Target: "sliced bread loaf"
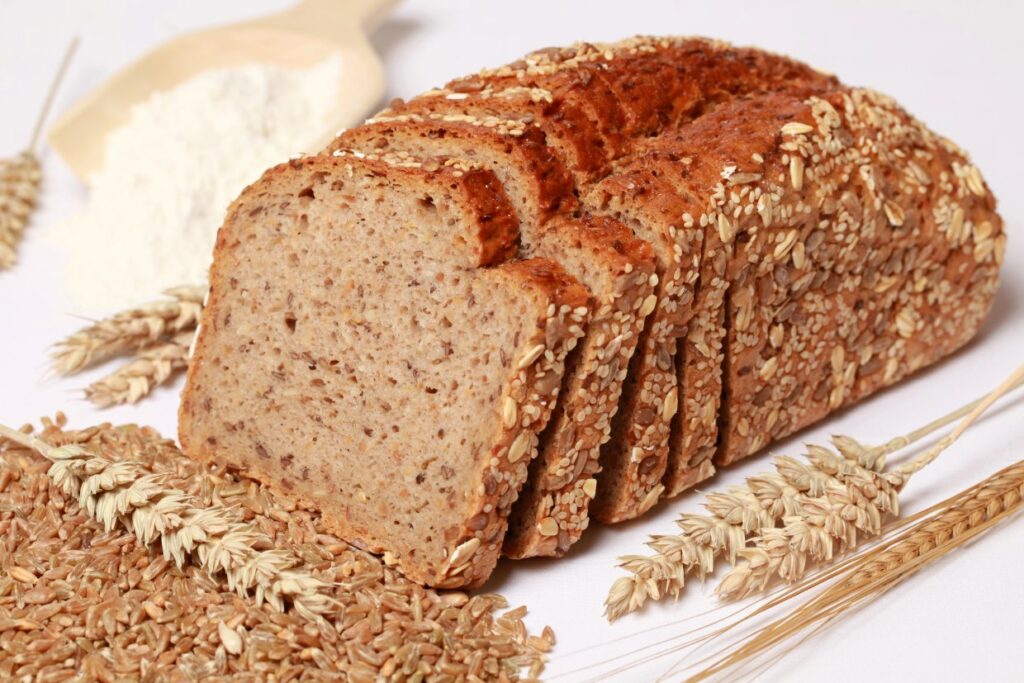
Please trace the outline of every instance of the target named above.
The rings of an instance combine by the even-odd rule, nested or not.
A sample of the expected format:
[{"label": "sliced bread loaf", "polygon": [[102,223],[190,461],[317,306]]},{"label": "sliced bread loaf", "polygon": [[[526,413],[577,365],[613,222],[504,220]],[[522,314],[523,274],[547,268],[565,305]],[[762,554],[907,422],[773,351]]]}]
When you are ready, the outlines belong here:
[{"label": "sliced bread loaf", "polygon": [[629,519],[732,461],[934,361],[972,337],[991,304],[1006,240],[993,200],[976,168],[950,143],[934,135],[885,97],[853,88],[786,58],[708,40],[640,38],[619,43],[537,51],[516,63],[470,76],[390,109],[335,142],[338,157],[298,161],[271,172],[238,200],[220,237],[211,298],[182,409],[182,440],[197,457],[222,459],[246,468],[285,492],[315,500],[345,539],[390,555],[411,577],[439,586],[477,585],[487,577],[501,548],[512,557],[562,554],[587,525],[587,511],[605,522]]},{"label": "sliced bread loaf", "polygon": [[[368,157],[344,156],[300,159],[271,170],[235,202],[219,235],[210,294],[180,410],[180,438],[187,453],[203,460],[223,459],[287,494],[312,501],[342,538],[377,552],[388,552],[409,577],[427,584],[447,587],[479,585],[489,575],[500,552],[508,510],[518,492],[558,392],[565,356],[581,335],[587,319],[587,291],[555,264],[541,259],[500,263],[515,252],[517,236],[515,213],[493,173],[448,161],[424,163],[409,156]],[[502,418],[511,408],[521,417],[514,422]]]}]

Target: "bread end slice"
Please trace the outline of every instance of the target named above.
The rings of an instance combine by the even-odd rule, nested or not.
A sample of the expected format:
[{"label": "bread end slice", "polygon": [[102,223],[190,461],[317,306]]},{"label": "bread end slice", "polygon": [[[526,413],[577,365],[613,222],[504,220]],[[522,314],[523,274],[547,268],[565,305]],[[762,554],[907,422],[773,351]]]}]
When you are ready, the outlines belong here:
[{"label": "bread end slice", "polygon": [[518,493],[559,389],[565,356],[582,333],[588,316],[586,290],[550,261],[536,260],[500,263],[515,247],[517,231],[512,209],[492,173],[448,162],[424,164],[409,156],[365,157],[351,155],[304,158],[272,169],[234,203],[219,234],[210,290],[180,412],[180,440],[190,457],[234,465],[284,494],[318,506],[328,526],[348,542],[374,552],[390,552],[405,575],[428,586],[478,586],[490,575],[500,551],[508,510]]}]

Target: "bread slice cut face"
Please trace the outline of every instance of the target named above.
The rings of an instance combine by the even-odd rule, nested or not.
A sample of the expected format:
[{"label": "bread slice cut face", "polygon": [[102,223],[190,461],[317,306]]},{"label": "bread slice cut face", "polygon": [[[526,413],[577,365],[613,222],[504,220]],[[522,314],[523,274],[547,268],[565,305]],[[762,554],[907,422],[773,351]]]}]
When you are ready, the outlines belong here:
[{"label": "bread slice cut face", "polygon": [[235,465],[284,494],[316,504],[330,527],[347,540],[374,552],[388,552],[407,576],[424,584],[447,587],[477,586],[491,573],[501,548],[509,509],[518,494],[560,388],[565,357],[582,334],[588,318],[588,292],[554,263],[543,259],[507,261],[515,252],[519,230],[508,198],[491,172],[444,160],[425,163],[407,155],[382,157],[346,155],[303,158],[271,169],[233,204],[218,237],[210,291],[180,412],[180,438],[188,455]]}]

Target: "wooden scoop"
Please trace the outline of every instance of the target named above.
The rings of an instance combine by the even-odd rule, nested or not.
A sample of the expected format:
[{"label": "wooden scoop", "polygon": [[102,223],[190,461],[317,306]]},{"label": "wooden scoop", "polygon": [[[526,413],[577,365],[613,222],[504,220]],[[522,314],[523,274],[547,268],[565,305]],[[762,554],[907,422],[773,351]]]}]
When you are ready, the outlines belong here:
[{"label": "wooden scoop", "polygon": [[383,95],[386,86],[383,66],[364,35],[398,0],[303,0],[292,9],[260,19],[188,34],[169,41],[113,76],[79,101],[54,124],[47,135],[51,146],[84,181],[103,168],[106,136],[128,121],[132,107],[148,99],[153,93],[170,89],[203,71],[259,63],[288,68],[310,67],[335,55],[341,54],[341,95],[329,120],[333,122],[308,152],[320,150],[338,129],[360,122]]}]

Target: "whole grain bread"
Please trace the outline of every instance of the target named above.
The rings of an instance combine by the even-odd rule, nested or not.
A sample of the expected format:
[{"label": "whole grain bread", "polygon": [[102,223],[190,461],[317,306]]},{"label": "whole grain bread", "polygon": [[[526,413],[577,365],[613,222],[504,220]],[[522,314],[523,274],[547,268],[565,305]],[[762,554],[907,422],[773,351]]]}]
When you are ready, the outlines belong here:
[{"label": "whole grain bread", "polygon": [[[342,536],[392,555],[411,576],[436,585],[477,585],[486,578],[502,545],[510,557],[564,554],[592,515],[607,523],[628,519],[709,477],[714,470],[910,374],[961,346],[976,333],[992,302],[1006,240],[991,192],[965,154],[876,92],[842,86],[836,79],[785,57],[705,39],[640,37],[608,45],[584,44],[532,53],[519,62],[467,76],[406,102],[399,100],[366,124],[346,132],[327,150],[343,157],[292,164],[249,189],[239,204],[266,200],[285,219],[233,210],[219,240],[211,305],[204,317],[196,364],[185,395],[182,422],[198,457],[227,457],[296,496],[295,468],[258,455],[268,444],[247,437],[262,428],[278,450],[295,442],[280,422],[254,427],[247,411],[262,401],[294,417],[320,415],[307,426],[374,474],[388,452],[376,425],[360,435],[357,425],[381,418],[375,405],[414,407],[435,419],[389,434],[386,445],[405,453],[389,481],[373,480],[380,498],[331,500]],[[297,376],[294,395],[256,398],[262,358],[296,339],[273,322],[284,310],[297,328],[296,303],[315,327],[383,324],[352,313],[367,302],[367,291],[381,299],[379,314],[398,330],[421,301],[434,313],[413,315],[406,342],[388,337],[387,363],[423,375],[448,369],[449,388],[421,397],[417,377],[361,386],[360,402],[328,414]],[[310,278],[334,259],[322,243],[343,235],[361,240],[354,249],[338,247],[340,264],[355,264],[368,243],[386,266],[335,297]],[[381,340],[321,340],[323,358],[352,345],[353,369],[381,374],[385,359],[369,358]],[[461,422],[438,433],[432,401],[448,401]],[[302,252],[303,230],[278,232],[305,220],[320,227],[320,240]],[[236,337],[239,315],[267,331],[242,346]],[[393,519],[406,511],[431,533],[417,537]],[[529,372],[512,376],[508,364],[543,349]],[[471,448],[456,449],[451,434],[475,430]],[[373,188],[365,197],[348,200],[353,177]],[[238,271],[275,294],[231,284]],[[300,354],[288,363],[320,369],[324,359]],[[436,369],[419,367],[436,347],[446,350]],[[213,390],[231,381],[247,383],[244,393]],[[432,502],[409,512],[424,484]],[[452,480],[433,489],[441,462]],[[471,370],[446,359],[474,357]],[[302,164],[346,164],[312,172]],[[511,443],[515,463],[496,456]],[[496,313],[478,322],[485,299]],[[278,289],[294,294],[281,305]],[[308,447],[301,459],[319,462]]]},{"label": "whole grain bread", "polygon": [[[424,162],[409,156],[343,156],[305,158],[274,168],[235,201],[219,234],[210,291],[180,413],[180,435],[184,449],[195,458],[230,462],[284,493],[316,503],[330,527],[352,543],[388,555],[409,576],[426,584],[446,587],[479,585],[490,574],[501,548],[508,510],[517,494],[559,390],[565,356],[582,333],[588,315],[586,290],[554,263],[540,259],[503,262],[514,253],[518,236],[512,207],[493,173],[454,162]],[[503,419],[510,409],[521,417],[515,421]]]}]

